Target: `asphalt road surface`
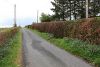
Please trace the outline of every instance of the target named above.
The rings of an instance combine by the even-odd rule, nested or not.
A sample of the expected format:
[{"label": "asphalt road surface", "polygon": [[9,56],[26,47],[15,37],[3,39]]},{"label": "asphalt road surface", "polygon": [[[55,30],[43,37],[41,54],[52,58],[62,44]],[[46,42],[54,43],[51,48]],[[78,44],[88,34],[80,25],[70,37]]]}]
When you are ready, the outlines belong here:
[{"label": "asphalt road surface", "polygon": [[24,66],[27,67],[93,67],[84,61],[78,58],[63,50],[51,44],[45,40],[40,37],[36,34],[27,29],[22,29],[23,37],[23,54]]}]

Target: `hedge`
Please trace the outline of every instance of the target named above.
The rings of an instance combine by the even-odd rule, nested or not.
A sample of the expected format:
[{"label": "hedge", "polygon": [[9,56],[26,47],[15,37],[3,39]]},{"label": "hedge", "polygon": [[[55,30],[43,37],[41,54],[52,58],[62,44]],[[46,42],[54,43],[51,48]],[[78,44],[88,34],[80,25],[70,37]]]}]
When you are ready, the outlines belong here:
[{"label": "hedge", "polygon": [[61,21],[51,22],[37,23],[32,24],[31,27],[33,29],[35,29],[41,32],[46,32],[54,35],[54,37],[60,38],[58,37],[62,38],[65,37],[76,38],[80,39],[84,41],[86,41],[92,44],[98,44],[96,45],[100,44],[100,20],[96,18],[91,18],[87,20],[85,19],[80,20],[76,21]]}]

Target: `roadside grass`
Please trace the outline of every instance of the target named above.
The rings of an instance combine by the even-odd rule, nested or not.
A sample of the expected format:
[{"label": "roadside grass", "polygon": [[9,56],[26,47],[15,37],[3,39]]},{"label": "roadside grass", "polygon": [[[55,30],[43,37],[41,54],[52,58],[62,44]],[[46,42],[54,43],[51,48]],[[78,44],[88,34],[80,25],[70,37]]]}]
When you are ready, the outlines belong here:
[{"label": "roadside grass", "polygon": [[15,33],[17,34],[12,38],[9,40],[10,41],[5,44],[7,45],[0,46],[0,56],[1,54],[0,59],[0,67],[21,67],[21,40],[22,42],[21,37],[21,32],[17,32],[19,33]]},{"label": "roadside grass", "polygon": [[63,39],[59,38],[53,38],[55,37],[50,38],[48,34],[49,33],[46,33],[40,32],[36,30],[31,30],[43,38],[57,46],[75,55],[85,60],[89,63],[90,63],[95,66],[98,67],[100,67],[100,46],[98,45],[92,45],[86,42],[81,41],[81,40],[69,38],[61,38]]}]

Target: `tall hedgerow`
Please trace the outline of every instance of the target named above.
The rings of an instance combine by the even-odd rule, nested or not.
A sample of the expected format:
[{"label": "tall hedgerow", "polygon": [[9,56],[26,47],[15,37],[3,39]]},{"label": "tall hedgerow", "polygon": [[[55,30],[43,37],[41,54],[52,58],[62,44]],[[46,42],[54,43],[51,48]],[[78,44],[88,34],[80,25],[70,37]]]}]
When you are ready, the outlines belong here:
[{"label": "tall hedgerow", "polygon": [[100,44],[100,20],[96,18],[90,18],[92,19],[84,20],[86,19],[75,21],[70,21],[72,22],[68,21],[64,22],[64,21],[51,22],[47,23],[48,22],[40,23],[36,23],[32,24],[32,28],[35,29],[39,30],[41,32],[46,32],[52,34],[56,37],[65,37],[76,38],[80,39],[84,41],[86,41],[92,44]]}]

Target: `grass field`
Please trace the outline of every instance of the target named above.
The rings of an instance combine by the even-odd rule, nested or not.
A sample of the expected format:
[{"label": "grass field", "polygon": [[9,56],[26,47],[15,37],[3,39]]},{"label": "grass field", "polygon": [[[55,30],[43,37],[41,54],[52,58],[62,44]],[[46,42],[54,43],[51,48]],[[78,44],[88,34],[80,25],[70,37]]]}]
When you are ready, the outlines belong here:
[{"label": "grass field", "polygon": [[58,38],[53,38],[55,37],[50,38],[48,35],[48,33],[42,33],[35,30],[31,30],[36,33],[48,41],[61,48],[79,57],[85,60],[93,65],[97,66],[95,67],[100,67],[100,46],[96,45],[92,45],[86,42],[81,41],[81,40],[69,38],[62,38],[64,39]]}]

